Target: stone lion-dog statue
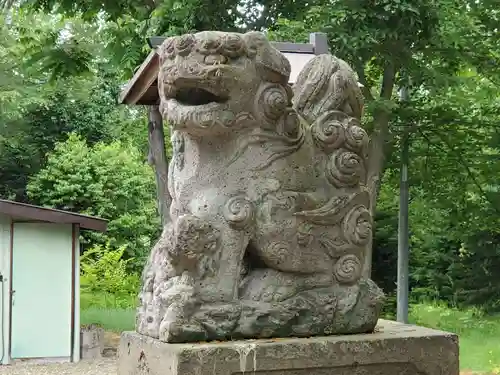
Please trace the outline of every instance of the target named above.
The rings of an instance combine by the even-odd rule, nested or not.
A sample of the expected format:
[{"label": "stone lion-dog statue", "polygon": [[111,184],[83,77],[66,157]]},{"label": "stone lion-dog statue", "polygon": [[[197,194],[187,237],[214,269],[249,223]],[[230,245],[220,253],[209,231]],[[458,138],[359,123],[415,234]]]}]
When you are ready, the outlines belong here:
[{"label": "stone lion-dog statue", "polygon": [[371,245],[373,219],[369,211],[370,197],[366,187],[368,136],[360,125],[364,102],[355,76],[347,63],[331,55],[318,55],[307,63],[292,88],[288,83],[291,67],[286,57],[272,46],[261,32],[241,34],[210,31],[167,38],[158,50],[160,65],[159,77],[160,111],[171,128],[173,154],[169,168],[169,191],[171,195],[170,219],[153,249],[144,270],[136,328],[139,333],[171,343],[252,338],[297,337],[370,332],[374,330],[384,299],[382,291],[370,280],[361,277],[366,248]]}]

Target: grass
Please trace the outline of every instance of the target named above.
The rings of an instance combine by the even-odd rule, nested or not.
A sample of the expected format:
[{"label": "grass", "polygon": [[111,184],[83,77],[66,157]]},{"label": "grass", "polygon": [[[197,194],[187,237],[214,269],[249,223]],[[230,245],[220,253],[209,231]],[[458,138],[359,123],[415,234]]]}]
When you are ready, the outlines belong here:
[{"label": "grass", "polygon": [[[477,372],[491,372],[495,374],[500,374],[500,316],[486,316],[478,309],[473,308],[465,310],[453,309],[439,303],[412,304],[410,311],[410,323],[445,331],[458,333],[460,342],[460,364],[462,370]],[[81,320],[82,324],[98,324],[110,331],[118,332],[134,330],[135,318],[135,308],[125,307],[132,305],[131,300],[118,299],[108,296],[88,296],[82,295],[82,303]]]},{"label": "grass", "polygon": [[462,370],[467,370],[479,372],[487,372],[500,373],[500,316],[486,316],[478,309],[470,308],[472,309],[462,310],[450,308],[438,303],[429,303],[427,304],[419,304],[411,306],[410,317],[411,323],[437,329],[456,333],[459,335],[460,353],[460,366]]},{"label": "grass", "polygon": [[135,322],[135,314],[136,310],[133,307],[137,300],[137,296],[124,296],[118,297],[113,295],[101,293],[99,294],[91,294],[82,292],[80,300],[81,308],[81,325],[93,324],[97,324],[109,331],[120,332],[134,330]]},{"label": "grass", "polygon": [[81,325],[92,324],[97,324],[109,331],[117,332],[130,331],[134,331],[135,319],[135,309],[109,308],[90,307],[81,311]]}]

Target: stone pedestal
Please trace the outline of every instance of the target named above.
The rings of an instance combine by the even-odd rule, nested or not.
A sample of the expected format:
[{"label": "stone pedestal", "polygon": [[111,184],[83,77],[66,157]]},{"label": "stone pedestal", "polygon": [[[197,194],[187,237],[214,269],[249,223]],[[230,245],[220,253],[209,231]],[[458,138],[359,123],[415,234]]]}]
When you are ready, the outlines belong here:
[{"label": "stone pedestal", "polygon": [[371,334],[305,338],[274,339],[182,344],[169,344],[135,333],[127,332],[122,335],[119,351],[118,375],[245,375],[354,375],[459,375],[458,339],[456,335],[448,333],[415,326],[380,320],[375,332]]},{"label": "stone pedestal", "polygon": [[101,358],[104,348],[104,329],[94,325],[90,325],[81,327],[80,336],[80,341],[81,359],[92,359]]}]

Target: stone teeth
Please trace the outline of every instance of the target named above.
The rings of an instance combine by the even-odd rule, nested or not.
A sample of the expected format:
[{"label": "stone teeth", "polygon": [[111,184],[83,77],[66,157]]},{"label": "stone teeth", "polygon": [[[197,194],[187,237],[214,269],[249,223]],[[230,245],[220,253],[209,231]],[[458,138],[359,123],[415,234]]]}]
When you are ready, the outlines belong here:
[{"label": "stone teeth", "polygon": [[166,98],[175,98],[177,91],[175,86],[171,84],[164,84],[163,89],[164,94]]}]

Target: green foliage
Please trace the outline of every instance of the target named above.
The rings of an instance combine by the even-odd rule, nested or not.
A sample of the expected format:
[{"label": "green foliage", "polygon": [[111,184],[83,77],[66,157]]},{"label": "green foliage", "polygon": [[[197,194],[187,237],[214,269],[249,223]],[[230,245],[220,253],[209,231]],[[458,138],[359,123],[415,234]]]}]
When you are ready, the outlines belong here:
[{"label": "green foliage", "polygon": [[116,295],[122,293],[127,294],[137,294],[139,287],[139,280],[138,275],[127,273],[127,263],[131,262],[134,258],[130,258],[126,260],[122,259],[126,247],[122,246],[116,250],[111,250],[109,246],[105,247],[96,245],[84,253],[80,258],[81,275],[80,280],[82,291],[90,293],[107,293]]},{"label": "green foliage", "polygon": [[137,273],[130,273],[128,265],[133,259],[123,259],[125,245],[115,250],[107,246],[96,245],[84,253],[80,258],[80,267],[81,271],[80,278],[80,297],[81,319],[82,324],[97,324],[108,330],[119,332],[134,329],[135,308],[137,304],[140,279]]},{"label": "green foliage", "polygon": [[58,81],[64,78],[72,78],[79,75],[89,76],[89,73],[94,73],[99,60],[95,58],[103,54],[99,45],[99,25],[86,23],[80,17],[65,18],[60,15],[32,12],[22,9],[8,15],[8,22],[5,33],[12,39],[10,43],[10,56],[15,57],[17,74],[22,77],[23,82],[33,86],[48,83],[57,86]]},{"label": "green foliage", "polygon": [[134,259],[130,258],[126,260],[122,259],[125,249],[125,245],[115,250],[110,249],[109,246],[104,247],[96,245],[84,253],[80,258],[80,263],[81,307],[85,309],[93,307],[104,308],[129,308],[135,306],[139,289],[140,279],[137,273],[130,273],[128,264]]},{"label": "green foliage", "polygon": [[500,280],[493,276],[493,268],[498,267],[499,257],[500,200],[498,183],[493,176],[500,174],[498,159],[500,148],[498,140],[499,101],[495,94],[496,88],[490,81],[470,71],[452,85],[434,91],[433,96],[417,92],[414,95],[414,109],[402,114],[402,118],[420,125],[412,138],[410,173],[413,199],[411,208],[412,246],[412,273],[415,297],[427,296],[444,299],[456,305],[479,305],[498,311]]},{"label": "green foliage", "polygon": [[[412,190],[412,199],[410,205],[410,277],[411,299],[415,301],[428,300],[440,300],[452,306],[479,306],[488,311],[500,311],[499,302],[500,279],[495,276],[495,271],[500,265],[500,240],[493,227],[486,231],[478,231],[477,226],[463,227],[456,220],[462,213],[450,209],[450,201],[458,195],[443,198],[439,203],[429,199],[426,191],[415,186]],[[390,296],[394,295],[396,287],[397,244],[397,209],[398,191],[387,183],[392,179],[391,173],[386,173],[386,184],[382,187],[375,226],[373,278]],[[394,300],[390,299],[386,307],[386,312],[392,314],[395,310]]]},{"label": "green foliage", "polygon": [[[397,251],[398,209],[398,200],[397,191],[389,184],[384,184],[381,189],[375,217],[373,248],[373,260],[372,277],[385,292],[390,294],[396,291],[397,259]],[[385,180],[389,179],[393,176],[390,175],[391,169],[386,172]],[[389,303],[386,307],[390,309],[392,305]]]},{"label": "green foliage", "polygon": [[[301,15],[309,4],[295,0],[283,0],[278,2],[271,0],[212,0],[209,4],[204,0],[175,0],[143,1],[132,0],[120,1],[93,1],[77,2],[65,0],[23,0],[17,8],[11,0],[0,0],[0,7],[4,6],[14,11],[32,11],[49,14],[84,22],[76,23],[80,30],[62,44],[56,39],[47,41],[42,61],[45,67],[53,69],[60,75],[82,74],[89,71],[92,64],[89,52],[97,54],[106,50],[109,63],[119,67],[124,76],[129,77],[150,51],[145,42],[148,36],[178,34],[192,31],[217,30],[261,30],[272,24],[278,16],[292,19]],[[98,24],[98,34],[93,41],[83,37],[83,31]],[[104,49],[96,50],[95,45],[96,39],[101,41]]]},{"label": "green foliage", "polygon": [[125,253],[127,258],[134,257],[134,266],[139,267],[159,231],[159,220],[156,212],[154,175],[150,167],[144,163],[142,155],[132,146],[116,141],[109,144],[100,143],[90,146],[77,135],[72,134],[66,142],[57,143],[53,152],[49,153],[46,167],[33,177],[28,185],[28,194],[30,198],[44,205],[101,217],[109,220],[108,231],[104,234],[90,232],[84,234],[85,239],[92,244],[109,242],[110,248],[117,248],[126,245]]},{"label": "green foliage", "polygon": [[18,46],[17,37],[12,31],[4,17],[0,21],[0,119],[2,124],[8,118],[14,115],[18,104],[27,95],[32,96],[36,90],[34,87],[30,87],[29,80],[25,75],[21,74],[24,67],[22,63],[22,53],[25,49]]},{"label": "green foliage", "polygon": [[[81,22],[38,14],[20,12],[13,15],[10,24],[2,24],[0,28],[0,67],[6,67],[0,73],[0,196],[23,201],[27,201],[26,190],[27,180],[45,166],[47,152],[53,150],[55,143],[66,139],[69,133],[75,132],[92,144],[101,141],[108,142],[116,139],[130,141],[142,150],[146,150],[147,140],[147,130],[142,111],[129,109],[124,106],[117,106],[116,99],[120,90],[120,83],[117,73],[106,69],[104,64],[98,61],[98,55],[92,55],[92,75],[74,76],[58,75],[55,81],[49,76],[54,73],[53,67],[48,69],[40,59],[45,58],[47,44],[51,40],[65,37],[66,33],[75,33],[88,40],[91,27],[82,26]],[[68,67],[72,65],[69,62],[58,58],[57,63]]]},{"label": "green foliage", "polygon": [[482,310],[475,308],[463,309],[451,308],[441,303],[421,303],[412,305],[410,309],[412,323],[430,328],[439,329],[462,335],[467,333],[474,329],[480,329],[486,332],[491,333],[498,328],[495,321],[487,318]]},{"label": "green foliage", "polygon": [[21,117],[6,119],[0,132],[0,146],[2,150],[0,157],[0,179],[3,183],[0,187],[0,195],[7,196],[13,196],[18,200],[26,200],[25,190],[28,177],[39,171],[45,164],[45,155],[54,148],[56,142],[64,140],[69,132],[76,132],[85,138],[91,143],[95,143],[101,140],[110,140],[112,132],[111,127],[113,125],[111,121],[117,112],[114,104],[102,102],[109,99],[104,89],[97,86],[89,90],[87,99],[77,97],[68,90],[51,93],[42,103],[29,105],[19,108]]}]

